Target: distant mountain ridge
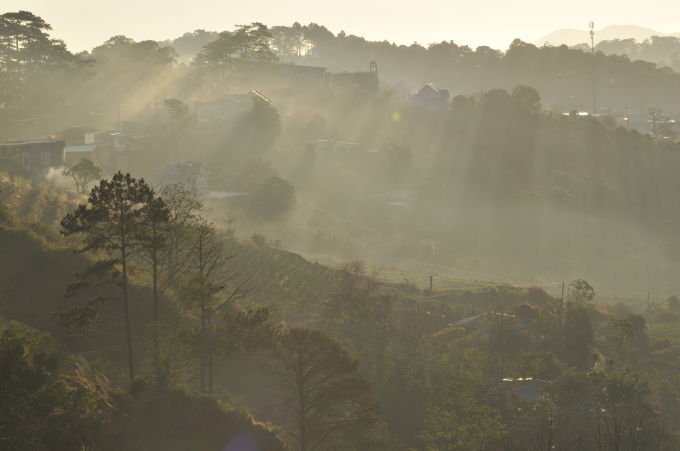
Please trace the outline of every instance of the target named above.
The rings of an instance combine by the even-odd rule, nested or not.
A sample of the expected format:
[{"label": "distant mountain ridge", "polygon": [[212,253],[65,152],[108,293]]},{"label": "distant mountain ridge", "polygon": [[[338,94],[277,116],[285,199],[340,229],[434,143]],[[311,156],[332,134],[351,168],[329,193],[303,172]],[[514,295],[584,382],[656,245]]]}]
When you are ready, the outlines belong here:
[{"label": "distant mountain ridge", "polygon": [[[597,43],[605,40],[624,39],[634,38],[638,43],[652,36],[669,36],[680,37],[680,33],[663,33],[644,27],[633,25],[611,25],[595,31],[595,42]],[[564,44],[571,46],[583,43],[590,43],[589,30],[565,29],[561,29],[552,32],[535,42],[536,46],[541,46],[546,43],[556,46]]]}]

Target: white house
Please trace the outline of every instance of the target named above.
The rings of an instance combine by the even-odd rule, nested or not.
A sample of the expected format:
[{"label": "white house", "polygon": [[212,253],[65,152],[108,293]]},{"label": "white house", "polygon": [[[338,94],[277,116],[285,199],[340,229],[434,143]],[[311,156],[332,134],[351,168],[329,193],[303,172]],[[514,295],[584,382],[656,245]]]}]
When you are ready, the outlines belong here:
[{"label": "white house", "polygon": [[236,115],[249,110],[255,99],[259,98],[269,103],[269,99],[258,91],[251,91],[244,94],[237,94],[227,95],[217,100],[204,102],[195,102],[194,109],[199,122],[211,122],[215,121],[222,122],[232,122]]},{"label": "white house", "polygon": [[184,160],[174,164],[169,164],[164,168],[156,173],[154,176],[159,186],[159,190],[166,186],[180,184],[184,188],[188,190],[196,190],[200,193],[205,192],[208,187],[207,180],[210,173],[206,171],[204,162],[195,162],[191,160]]},{"label": "white house", "polygon": [[432,83],[426,85],[410,98],[410,103],[411,107],[419,108],[423,108],[431,110],[439,110],[447,108],[450,98],[448,90],[439,89]]}]

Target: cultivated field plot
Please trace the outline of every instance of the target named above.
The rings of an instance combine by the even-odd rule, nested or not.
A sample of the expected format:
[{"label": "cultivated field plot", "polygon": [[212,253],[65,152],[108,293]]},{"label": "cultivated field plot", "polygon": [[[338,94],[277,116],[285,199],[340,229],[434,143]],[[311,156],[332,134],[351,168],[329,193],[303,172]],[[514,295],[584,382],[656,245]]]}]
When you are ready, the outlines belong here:
[{"label": "cultivated field plot", "polygon": [[431,274],[412,271],[401,270],[391,266],[377,265],[371,265],[371,268],[375,268],[379,270],[381,278],[388,283],[403,283],[406,281],[412,283],[422,290],[429,289],[430,283],[430,275],[433,275],[433,290],[436,292],[467,289],[474,290],[491,286],[498,285],[497,283],[470,279],[448,277]]},{"label": "cultivated field plot", "polygon": [[663,324],[659,325],[649,326],[647,330],[649,336],[652,337],[662,339],[667,339],[674,344],[680,344],[680,321],[675,323]]},{"label": "cultivated field plot", "polygon": [[[388,257],[372,257],[365,259],[368,264],[378,268],[385,279],[391,283],[402,283],[406,279],[422,289],[429,288],[429,275],[434,277],[434,291],[445,291],[468,288],[472,289],[486,287],[493,285],[509,285],[525,287],[536,286],[541,288],[558,299],[562,293],[562,283],[546,284],[534,284],[487,275],[459,269],[410,260]],[[625,304],[627,308],[636,313],[642,312],[647,307],[647,300],[631,298],[622,296],[600,293],[596,291],[596,295],[593,301],[597,305],[610,305]],[[332,257],[301,253],[304,258],[331,266],[336,266],[341,261]]]}]

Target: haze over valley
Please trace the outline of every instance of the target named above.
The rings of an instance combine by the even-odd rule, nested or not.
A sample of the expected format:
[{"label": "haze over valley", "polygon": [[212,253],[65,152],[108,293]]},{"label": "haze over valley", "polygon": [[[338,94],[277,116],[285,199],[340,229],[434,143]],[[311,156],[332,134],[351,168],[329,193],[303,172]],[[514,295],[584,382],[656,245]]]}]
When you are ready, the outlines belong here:
[{"label": "haze over valley", "polygon": [[[479,5],[460,6],[453,20],[450,4],[366,4],[361,18],[333,6],[236,4],[226,17],[223,6],[205,1],[161,9],[155,0],[112,7],[74,1],[61,10],[41,1],[0,11],[0,449],[47,451],[455,450],[464,451],[673,451],[680,442],[680,143],[680,34],[673,28],[674,6],[655,16],[621,7],[607,16],[596,4],[593,42],[575,4],[558,19],[548,3],[524,15],[500,2],[484,21],[478,17]],[[421,5],[432,19],[424,25],[415,13]],[[539,27],[531,17],[551,12]],[[413,28],[403,26],[411,10]]]}]

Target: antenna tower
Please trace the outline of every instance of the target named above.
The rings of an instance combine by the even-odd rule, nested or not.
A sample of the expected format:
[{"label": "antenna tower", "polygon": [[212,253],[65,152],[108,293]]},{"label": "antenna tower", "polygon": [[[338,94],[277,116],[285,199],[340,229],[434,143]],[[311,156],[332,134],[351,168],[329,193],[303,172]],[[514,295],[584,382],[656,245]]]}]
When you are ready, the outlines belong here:
[{"label": "antenna tower", "polygon": [[595,33],[594,26],[594,22],[590,20],[589,24],[591,41],[591,48],[592,58],[593,66],[592,64],[593,82],[593,114],[596,115],[597,113],[596,86],[595,60],[594,51],[594,37]]}]

